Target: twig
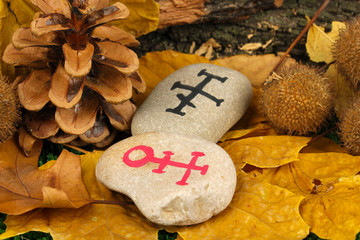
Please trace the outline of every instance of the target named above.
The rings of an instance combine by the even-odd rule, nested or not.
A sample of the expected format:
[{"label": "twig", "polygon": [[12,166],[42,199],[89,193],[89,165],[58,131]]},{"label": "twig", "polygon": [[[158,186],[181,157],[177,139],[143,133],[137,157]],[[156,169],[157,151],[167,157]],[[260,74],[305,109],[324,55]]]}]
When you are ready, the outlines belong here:
[{"label": "twig", "polygon": [[337,127],[339,126],[335,126],[331,128],[317,136],[312,138],[308,143],[309,144],[321,138],[322,137],[324,137],[331,132],[339,128]]},{"label": "twig", "polygon": [[78,151],[85,154],[89,153],[89,151],[87,151],[81,148],[67,144],[62,144],[62,145]]},{"label": "twig", "polygon": [[321,7],[318,10],[311,20],[308,23],[301,33],[300,33],[281,58],[277,64],[274,68],[272,72],[275,72],[287,56],[293,48],[303,36],[308,30],[318,17],[320,14],[328,4],[331,1],[329,0],[325,0]]}]

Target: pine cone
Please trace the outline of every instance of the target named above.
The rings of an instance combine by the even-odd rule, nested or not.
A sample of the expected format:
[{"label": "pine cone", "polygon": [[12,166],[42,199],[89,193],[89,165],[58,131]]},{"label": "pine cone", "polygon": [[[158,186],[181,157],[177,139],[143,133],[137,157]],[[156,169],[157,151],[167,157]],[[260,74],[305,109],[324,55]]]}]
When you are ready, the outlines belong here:
[{"label": "pine cone", "polygon": [[26,66],[31,68],[31,73],[17,86],[21,105],[27,110],[24,117],[28,130],[36,137],[42,139],[49,138],[52,142],[63,143],[70,142],[79,136],[81,140],[91,143],[96,143],[104,141],[113,136],[111,126],[122,131],[128,129],[130,121],[136,108],[131,99],[134,89],[137,94],[145,91],[145,85],[137,71],[139,63],[137,56],[128,46],[136,46],[140,43],[130,34],[116,27],[103,25],[107,22],[126,18],[129,14],[127,7],[119,2],[109,6],[109,0],[48,0],[32,0],[32,3],[40,8],[42,12],[35,14],[30,28],[20,28],[14,33],[11,44],[7,46],[3,56],[3,61],[16,66]]}]

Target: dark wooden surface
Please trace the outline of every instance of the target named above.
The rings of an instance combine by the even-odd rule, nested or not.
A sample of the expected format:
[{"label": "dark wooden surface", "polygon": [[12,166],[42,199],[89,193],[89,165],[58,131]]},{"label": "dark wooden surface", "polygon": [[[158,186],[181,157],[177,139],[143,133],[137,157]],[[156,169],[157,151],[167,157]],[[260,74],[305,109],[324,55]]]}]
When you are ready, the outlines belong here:
[{"label": "dark wooden surface", "polygon": [[[212,38],[222,47],[215,48],[211,58],[216,58],[238,54],[249,53],[241,49],[246,43],[259,43],[264,44],[270,40],[272,42],[265,48],[261,48],[249,54],[260,54],[284,52],[307,24],[306,16],[311,18],[324,1],[300,0],[284,0],[280,8],[272,7],[265,10],[258,10],[253,12],[245,19],[230,18],[224,22],[218,22],[214,19],[204,23],[188,24],[167,27],[148,34],[139,38],[141,45],[135,50],[140,56],[150,51],[158,51],[171,49],[189,54],[192,45],[197,49],[205,42]],[[323,26],[325,29],[330,30],[332,21],[347,21],[355,17],[360,11],[360,3],[356,0],[332,0],[325,10],[316,21],[316,24]],[[307,57],[304,44],[306,39],[305,36],[291,53],[291,56],[299,60],[307,61]],[[218,1],[220,7],[223,0],[211,0],[214,4]],[[232,2],[244,2],[234,0]],[[248,3],[253,1],[244,1]]]}]

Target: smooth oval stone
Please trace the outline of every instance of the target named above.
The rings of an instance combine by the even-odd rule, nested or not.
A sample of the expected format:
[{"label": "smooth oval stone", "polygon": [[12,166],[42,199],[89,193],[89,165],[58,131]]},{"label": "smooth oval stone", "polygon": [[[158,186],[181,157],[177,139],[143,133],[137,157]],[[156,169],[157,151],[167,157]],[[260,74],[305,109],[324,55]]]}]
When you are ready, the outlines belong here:
[{"label": "smooth oval stone", "polygon": [[213,142],[217,142],[243,115],[251,102],[252,96],[252,87],[250,82],[244,75],[237,71],[227,68],[211,64],[205,64],[201,63],[187,66],[178,70],[167,77],[156,86],[136,112],[133,118],[131,129],[133,136],[147,132],[168,132],[203,138]]},{"label": "smooth oval stone", "polygon": [[233,196],[236,184],[236,170],[230,157],[223,149],[214,143],[201,139],[196,139],[180,135],[161,133],[147,133],[128,138],[115,144],[105,151],[100,158],[96,168],[96,176],[98,180],[110,189],[124,194],[131,198],[142,213],[152,222],[163,225],[187,225],[199,223],[207,220],[227,207]]}]

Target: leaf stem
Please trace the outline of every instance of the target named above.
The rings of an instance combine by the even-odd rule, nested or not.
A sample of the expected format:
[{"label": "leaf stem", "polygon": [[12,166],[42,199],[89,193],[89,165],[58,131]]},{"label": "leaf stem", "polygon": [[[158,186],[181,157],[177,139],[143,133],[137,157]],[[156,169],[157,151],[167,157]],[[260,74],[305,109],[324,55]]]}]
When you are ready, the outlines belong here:
[{"label": "leaf stem", "polygon": [[275,72],[287,56],[294,47],[300,40],[308,30],[318,17],[320,14],[328,4],[331,1],[329,0],[325,0],[324,2],[313,17],[308,23],[303,30],[297,37],[294,41],[290,46],[274,68],[272,72]]},{"label": "leaf stem", "polygon": [[322,137],[324,137],[331,132],[339,128],[337,127],[339,126],[335,126],[322,133],[321,134],[316,136],[311,139],[310,140],[307,144],[309,144],[313,142],[314,142]]},{"label": "leaf stem", "polygon": [[89,151],[87,151],[81,148],[67,144],[61,144],[63,145],[70,148],[78,151],[85,154],[89,153]]}]

